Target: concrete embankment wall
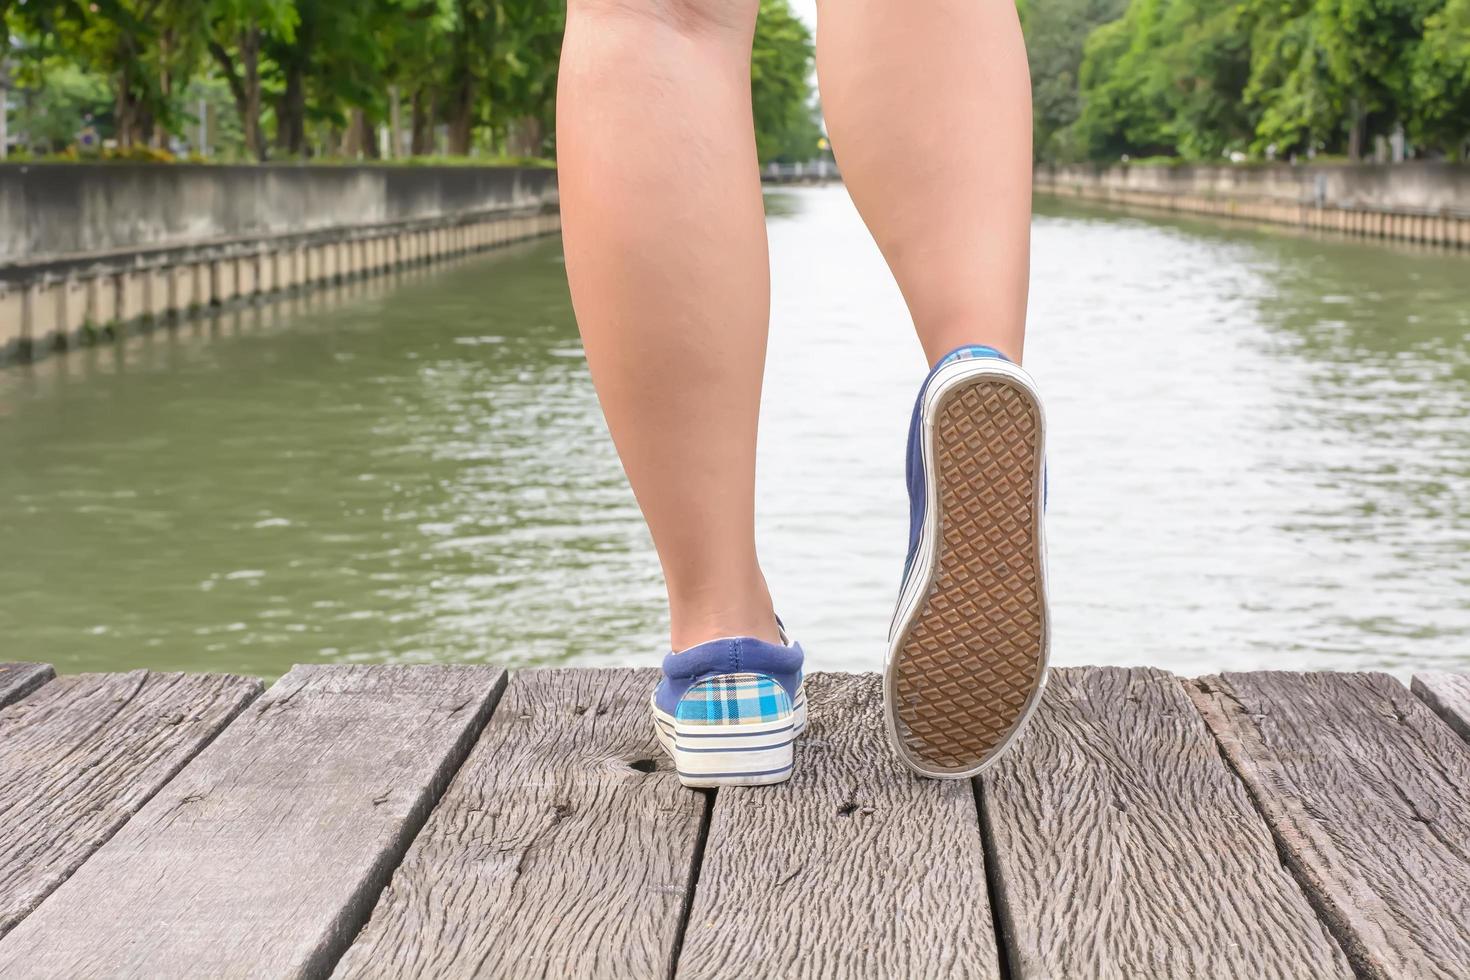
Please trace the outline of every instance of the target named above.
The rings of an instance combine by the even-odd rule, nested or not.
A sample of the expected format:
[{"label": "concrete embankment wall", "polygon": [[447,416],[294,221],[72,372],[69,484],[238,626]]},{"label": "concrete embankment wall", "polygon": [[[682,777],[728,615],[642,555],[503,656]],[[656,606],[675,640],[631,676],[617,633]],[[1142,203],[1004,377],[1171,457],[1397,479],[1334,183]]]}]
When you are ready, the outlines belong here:
[{"label": "concrete embankment wall", "polygon": [[556,172],[542,168],[338,166],[0,165],[0,360],[62,348],[132,322],[158,320],[277,292],[326,284],[558,231]]},{"label": "concrete embankment wall", "polygon": [[1262,165],[1218,166],[1190,165],[1039,166],[1034,174],[1037,192],[1122,204],[1299,226],[1349,234],[1470,248],[1470,165],[1416,162],[1388,165]]}]

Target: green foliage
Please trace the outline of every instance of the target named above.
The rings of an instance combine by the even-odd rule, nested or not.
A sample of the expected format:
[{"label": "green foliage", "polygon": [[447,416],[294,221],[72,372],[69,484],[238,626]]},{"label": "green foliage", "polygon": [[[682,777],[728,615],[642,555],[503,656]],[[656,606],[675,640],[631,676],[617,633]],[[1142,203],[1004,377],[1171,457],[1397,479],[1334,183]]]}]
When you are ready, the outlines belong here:
[{"label": "green foliage", "polygon": [[1029,0],[1018,5],[1025,35],[1033,88],[1033,143],[1037,159],[1070,160],[1083,155],[1074,142],[1071,128],[1080,113],[1079,75],[1087,36],[1098,26],[1116,20],[1126,8],[1127,0]]},{"label": "green foliage", "polygon": [[[1373,140],[1404,126],[1420,153],[1458,154],[1470,132],[1470,0],[1130,0],[1119,18],[1094,28],[1083,45],[1076,93],[1080,108],[1071,124],[1066,121],[1067,97],[1038,82],[1038,120],[1048,113],[1057,121],[1051,130],[1038,123],[1038,151],[1051,158],[1112,159],[1164,154],[1194,161],[1244,153],[1257,157],[1324,151],[1363,155]],[[1030,0],[1028,26],[1045,6],[1064,0]]]},{"label": "green foliage", "polygon": [[811,102],[810,78],[813,66],[814,50],[812,37],[805,24],[793,15],[786,0],[761,0],[752,53],[752,104],[755,122],[758,156],[762,163],[775,160],[790,162],[811,160],[816,155],[821,134]]},{"label": "green foliage", "polygon": [[1417,107],[1410,130],[1412,137],[1427,143],[1438,143],[1451,149],[1452,155],[1464,159],[1470,134],[1470,0],[1449,0],[1442,9],[1425,17],[1423,39],[1415,53],[1410,72],[1412,93]]},{"label": "green foliage", "polygon": [[[564,0],[0,0],[5,27],[18,39],[12,74],[23,97],[13,127],[38,154],[61,151],[89,121],[119,152],[141,147],[229,159],[310,158],[372,159],[380,153],[380,129],[396,128],[394,156],[539,159],[554,155],[556,75],[565,16]],[[757,138],[761,159],[810,159],[820,136],[810,85],[813,52],[810,31],[791,13],[787,0],[762,0],[753,53],[752,82]],[[200,102],[208,118],[208,147],[198,147]]]},{"label": "green foliage", "polygon": [[1253,64],[1243,96],[1245,103],[1258,109],[1252,152],[1259,155],[1273,145],[1285,152],[1316,146],[1332,140],[1349,105],[1333,75],[1318,33],[1318,19],[1311,0],[1255,0],[1247,9],[1252,22]]},{"label": "green foliage", "polygon": [[83,70],[76,65],[51,59],[38,58],[24,64],[23,70],[15,73],[16,79],[34,95],[19,101],[15,120],[28,135],[31,149],[43,153],[59,150],[76,141],[79,133],[95,122],[111,118],[111,98],[106,80]]},{"label": "green foliage", "polygon": [[1408,105],[1410,67],[1423,32],[1425,17],[1444,5],[1442,0],[1318,0],[1316,6],[1319,36],[1330,72],[1339,85],[1359,99],[1363,109],[1372,112],[1397,109]]},{"label": "green foliage", "polygon": [[1173,153],[1188,159],[1213,158],[1246,145],[1252,126],[1239,96],[1249,74],[1250,38],[1242,22],[1240,7],[1232,0],[1133,0],[1121,19],[1096,29],[1085,46],[1081,77],[1083,107],[1075,126],[1075,143],[1087,157],[1098,159]]}]

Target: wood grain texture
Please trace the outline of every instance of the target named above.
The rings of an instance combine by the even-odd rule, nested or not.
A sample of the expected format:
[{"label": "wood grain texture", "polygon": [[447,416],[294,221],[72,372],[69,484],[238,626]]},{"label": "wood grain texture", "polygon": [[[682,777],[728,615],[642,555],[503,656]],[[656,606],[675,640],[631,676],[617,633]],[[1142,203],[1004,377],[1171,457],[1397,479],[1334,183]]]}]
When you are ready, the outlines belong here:
[{"label": "wood grain texture", "polygon": [[469,667],[297,666],[243,713],[37,909],[0,942],[0,976],[318,976],[326,973],[361,924],[411,838],[483,726],[505,677],[498,669]]},{"label": "wood grain texture", "polygon": [[1280,851],[1363,976],[1455,979],[1470,976],[1470,748],[1394,678],[1383,674],[1272,673],[1228,674],[1199,680],[1192,688],[1196,703],[1274,831]]},{"label": "wood grain texture", "polygon": [[137,671],[124,674],[83,674],[58,678],[0,713],[0,937],[7,933],[65,880],[262,690],[258,680],[224,675],[186,675]]},{"label": "wood grain texture", "polygon": [[28,695],[55,676],[54,670],[50,665],[37,663],[0,663],[0,709]]},{"label": "wood grain texture", "polygon": [[648,702],[657,670],[553,670],[515,674],[492,722],[395,874],[368,924],[333,974],[342,977],[657,977],[668,973],[683,916],[706,806],[706,795],[682,787],[655,743]]},{"label": "wood grain texture", "polygon": [[999,966],[973,789],[969,781],[923,780],[904,770],[889,747],[882,719],[882,684],[879,675],[814,674],[806,680],[811,722],[798,744],[791,782],[777,787],[722,788],[716,792],[709,833],[677,973],[680,978],[855,977],[999,977]]},{"label": "wood grain texture", "polygon": [[991,847],[1002,921],[1014,977],[1348,977],[1349,964],[1276,854],[1270,832],[1233,776],[1177,678],[1157,669],[1083,668],[1052,671],[1043,702],[1027,731],[993,769],[982,775],[984,827]]},{"label": "wood grain texture", "polygon": [[1410,689],[1466,741],[1470,743],[1470,674],[1462,674],[1442,672],[1427,672],[1414,675]]}]

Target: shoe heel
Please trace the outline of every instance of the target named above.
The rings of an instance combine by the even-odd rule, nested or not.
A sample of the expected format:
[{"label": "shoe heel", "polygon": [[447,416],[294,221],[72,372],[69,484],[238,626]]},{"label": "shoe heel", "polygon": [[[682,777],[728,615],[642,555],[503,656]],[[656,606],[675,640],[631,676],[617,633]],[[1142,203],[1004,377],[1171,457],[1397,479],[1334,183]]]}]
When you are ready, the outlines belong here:
[{"label": "shoe heel", "polygon": [[676,724],[673,741],[673,757],[681,782],[688,787],[713,787],[747,785],[767,785],[786,781],[791,775],[794,758],[794,743],[799,730],[797,713],[793,711],[778,719],[753,724],[692,725]]}]

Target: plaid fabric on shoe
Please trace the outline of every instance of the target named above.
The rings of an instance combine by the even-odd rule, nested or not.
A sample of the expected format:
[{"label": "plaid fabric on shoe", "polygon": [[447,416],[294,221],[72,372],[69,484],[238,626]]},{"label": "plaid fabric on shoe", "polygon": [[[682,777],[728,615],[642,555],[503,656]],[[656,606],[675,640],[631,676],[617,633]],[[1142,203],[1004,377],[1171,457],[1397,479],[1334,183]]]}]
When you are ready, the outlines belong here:
[{"label": "plaid fabric on shoe", "polygon": [[699,682],[677,703],[676,716],[679,723],[717,725],[758,723],[788,718],[793,710],[791,698],[777,681],[763,674],[739,673],[722,675]]},{"label": "plaid fabric on shoe", "polygon": [[1010,361],[1008,357],[997,349],[986,345],[966,345],[949,352],[935,365],[934,370],[956,361],[989,358],[997,358],[1004,361]]}]

